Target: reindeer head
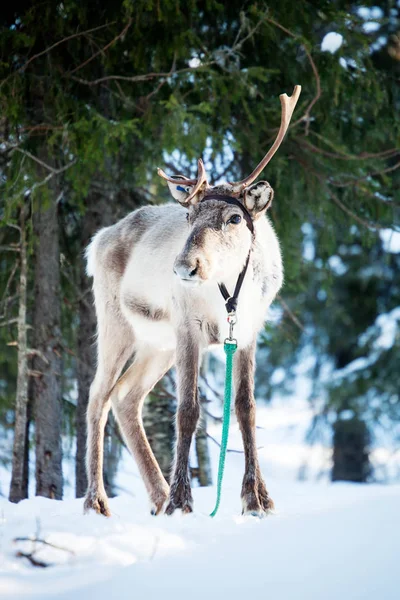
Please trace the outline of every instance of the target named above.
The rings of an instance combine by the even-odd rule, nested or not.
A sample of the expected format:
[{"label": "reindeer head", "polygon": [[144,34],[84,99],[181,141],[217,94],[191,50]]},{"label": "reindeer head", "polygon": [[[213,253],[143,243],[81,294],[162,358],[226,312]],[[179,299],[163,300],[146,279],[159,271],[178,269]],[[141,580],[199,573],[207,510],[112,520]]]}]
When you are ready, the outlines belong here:
[{"label": "reindeer head", "polygon": [[301,86],[295,86],[292,96],[281,94],[281,124],[275,141],[263,159],[248,177],[238,182],[229,182],[215,186],[209,184],[203,162],[199,158],[197,179],[189,179],[184,176],[167,176],[160,168],[157,173],[166,180],[172,195],[188,212],[189,235],[184,247],[175,260],[174,270],[184,283],[201,283],[205,281],[221,281],[243,267],[251,247],[253,234],[253,222],[266,212],[273,199],[273,191],[267,180],[253,183],[277,151],[284,137],[301,91]]}]

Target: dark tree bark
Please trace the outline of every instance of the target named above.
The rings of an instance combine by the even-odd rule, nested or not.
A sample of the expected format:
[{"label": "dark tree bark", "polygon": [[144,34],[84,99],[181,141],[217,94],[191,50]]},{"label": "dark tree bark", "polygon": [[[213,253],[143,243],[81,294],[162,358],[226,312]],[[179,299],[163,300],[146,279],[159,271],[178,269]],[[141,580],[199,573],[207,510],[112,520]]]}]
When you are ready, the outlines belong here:
[{"label": "dark tree bark", "polygon": [[173,457],[173,449],[175,433],[174,426],[174,416],[176,408],[176,399],[171,395],[155,390],[155,394],[151,393],[145,401],[143,412],[143,423],[150,445],[159,464],[161,471],[168,482],[170,480],[170,476]]},{"label": "dark tree bark", "polygon": [[[201,410],[200,415],[199,425],[196,431],[195,438],[195,446],[197,461],[197,467],[196,474],[200,486],[203,487],[212,485],[212,479],[211,462],[208,443],[207,432],[207,416],[205,410],[205,402],[208,400],[200,393]],[[203,358],[200,373],[202,376],[206,377],[209,364],[209,356],[207,353]]]},{"label": "dark tree bark", "polygon": [[[76,431],[77,443],[75,469],[76,481],[76,497],[84,497],[87,487],[87,481],[85,461],[86,447],[86,415],[90,386],[94,377],[96,361],[95,345],[96,323],[96,317],[91,290],[92,284],[85,271],[86,265],[82,257],[80,263],[80,297],[79,306],[78,353],[77,375],[78,379],[78,397],[76,413]],[[94,234],[102,227],[110,225],[116,220],[113,216],[113,203],[110,199],[91,190],[86,199],[86,211],[82,219],[82,227],[80,241],[82,252]]]},{"label": "dark tree bark", "polygon": [[362,483],[367,481],[371,473],[371,467],[369,457],[370,434],[366,425],[363,421],[356,417],[349,420],[337,420],[334,425],[333,448],[333,454],[332,481],[350,481]]},{"label": "dark tree bark", "polygon": [[40,195],[37,199],[33,219],[36,241],[35,254],[34,327],[35,349],[41,353],[34,358],[34,369],[41,372],[41,376],[35,377],[34,384],[35,433],[36,441],[36,495],[57,499],[61,499],[63,491],[61,431],[62,410],[61,401],[61,364],[60,341],[61,337],[60,324],[61,311],[60,302],[60,262],[57,199],[57,186],[54,184],[48,188],[48,197]]},{"label": "dark tree bark", "polygon": [[15,414],[14,439],[13,446],[12,473],[9,497],[10,502],[18,502],[28,496],[28,480],[26,466],[26,457],[29,450],[28,392],[28,370],[27,347],[27,323],[26,319],[27,307],[27,274],[28,270],[27,257],[27,248],[25,214],[25,207],[22,205],[20,219],[20,270],[19,293],[18,334],[18,367]]},{"label": "dark tree bark", "polygon": [[31,380],[28,384],[28,395],[27,418],[26,424],[25,445],[24,461],[23,474],[23,486],[22,486],[24,497],[28,499],[29,485],[29,481],[30,449],[29,445],[30,439],[30,425],[32,421],[32,384]]},{"label": "dark tree bark", "polygon": [[[205,406],[207,399],[200,391],[200,416],[199,425],[196,431],[195,441],[197,464],[197,468],[192,470],[192,476],[197,477],[200,487],[205,487],[212,484],[212,478],[210,452],[208,448],[207,427],[207,415],[205,410]],[[209,354],[204,354],[200,369],[200,375],[205,378],[207,377],[207,373],[209,366]]]},{"label": "dark tree bark", "polygon": [[104,467],[103,472],[105,490],[109,498],[115,497],[117,494],[117,490],[115,484],[115,480],[118,470],[118,466],[121,453],[121,443],[117,436],[115,429],[117,426],[113,416],[110,412],[108,419],[108,422],[105,430],[104,447]]},{"label": "dark tree bark", "polygon": [[204,408],[203,400],[201,398],[201,408],[199,425],[196,431],[195,440],[195,447],[198,467],[197,468],[196,474],[200,486],[203,487],[212,485],[211,463],[208,445],[207,430],[207,420]]}]

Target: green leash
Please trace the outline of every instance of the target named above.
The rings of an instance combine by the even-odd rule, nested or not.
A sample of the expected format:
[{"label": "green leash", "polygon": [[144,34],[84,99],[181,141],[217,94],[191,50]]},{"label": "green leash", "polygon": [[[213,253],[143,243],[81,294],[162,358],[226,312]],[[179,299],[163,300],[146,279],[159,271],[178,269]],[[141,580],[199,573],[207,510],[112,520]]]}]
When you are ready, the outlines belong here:
[{"label": "green leash", "polygon": [[237,348],[237,342],[232,336],[233,322],[230,329],[230,337],[224,341],[224,350],[226,354],[226,373],[224,399],[223,422],[219,462],[217,486],[217,497],[215,506],[210,515],[211,517],[215,516],[219,508],[221,497],[222,484],[225,464],[229,432],[232,385],[233,356]]}]

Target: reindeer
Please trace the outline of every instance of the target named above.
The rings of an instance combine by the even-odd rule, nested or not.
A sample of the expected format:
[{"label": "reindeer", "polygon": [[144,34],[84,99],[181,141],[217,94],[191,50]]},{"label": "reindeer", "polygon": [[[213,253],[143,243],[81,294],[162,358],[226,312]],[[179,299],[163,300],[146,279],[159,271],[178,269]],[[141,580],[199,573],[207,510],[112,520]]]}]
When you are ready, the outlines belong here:
[{"label": "reindeer", "polygon": [[[278,149],[288,128],[301,88],[296,86],[291,97],[281,94],[281,124],[274,144],[250,176],[242,181],[213,186],[209,184],[202,160],[198,160],[198,177],[167,176],[160,168],[157,173],[167,181],[172,197],[180,203],[138,208],[113,226],[102,229],[95,235],[87,249],[87,273],[94,278],[93,287],[98,326],[97,348],[98,366],[90,391],[88,411],[87,463],[88,487],[83,509],[111,516],[102,476],[104,428],[111,405],[125,440],[137,463],[151,502],[151,514],[158,514],[164,509],[169,516],[178,508],[185,514],[193,511],[193,503],[188,471],[189,450],[199,417],[198,377],[200,356],[211,346],[223,343],[227,335],[226,310],[237,319],[235,334],[238,347],[234,361],[235,409],[244,444],[245,470],[241,493],[243,513],[262,516],[274,508],[261,474],[256,447],[254,380],[256,337],[264,322],[267,310],[283,283],[283,269],[278,239],[265,213],[273,200],[273,191],[267,180],[253,183]],[[169,487],[154,456],[144,431],[141,414],[145,398],[155,385],[175,363],[178,397],[175,458]],[[121,376],[122,369],[133,356],[133,361]]]}]

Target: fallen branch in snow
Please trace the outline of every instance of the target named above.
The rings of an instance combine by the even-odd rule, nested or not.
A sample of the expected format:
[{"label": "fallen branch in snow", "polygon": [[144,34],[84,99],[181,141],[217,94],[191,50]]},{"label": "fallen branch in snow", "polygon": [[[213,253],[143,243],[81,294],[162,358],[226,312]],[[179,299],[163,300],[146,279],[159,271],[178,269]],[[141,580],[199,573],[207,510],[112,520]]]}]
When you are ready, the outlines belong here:
[{"label": "fallen branch in snow", "polygon": [[[23,552],[22,550],[18,550],[15,555],[19,558],[26,558],[35,567],[39,567],[44,568],[52,566],[52,563],[47,563],[42,560],[38,560],[35,556],[44,546],[48,546],[62,552],[67,552],[73,556],[75,556],[75,552],[69,548],[65,548],[65,546],[58,546],[40,538],[40,519],[36,519],[36,533],[34,536],[26,537],[17,537],[13,539],[14,544],[21,542],[31,542],[32,548],[30,552]],[[37,544],[42,544],[38,549]]]},{"label": "fallen branch in snow", "polygon": [[20,537],[14,538],[13,542],[15,543],[20,542],[30,542],[42,544],[61,551],[67,552],[73,555],[75,555],[74,551],[68,548],[61,546],[56,545],[38,537],[34,536],[35,537]]},{"label": "fallen branch in snow", "polygon": [[24,552],[19,549],[16,553],[16,557],[21,558],[26,558],[33,566],[41,568],[46,568],[54,565],[53,563],[49,563],[36,558],[37,552],[42,548],[37,548],[37,544],[41,544],[43,546],[47,546],[63,552],[66,552],[74,556],[75,552],[71,549],[53,544],[43,539],[40,539],[38,536],[40,525],[38,522],[38,531],[36,535],[32,537],[20,537],[14,538],[13,543],[24,542],[32,542],[32,548],[31,552]]},{"label": "fallen branch in snow", "polygon": [[50,564],[52,563],[46,563],[43,561],[38,560],[34,558],[33,553],[25,553],[21,551],[16,552],[16,557],[20,557],[25,558],[29,560],[33,566],[37,567],[46,568],[52,565]]}]

